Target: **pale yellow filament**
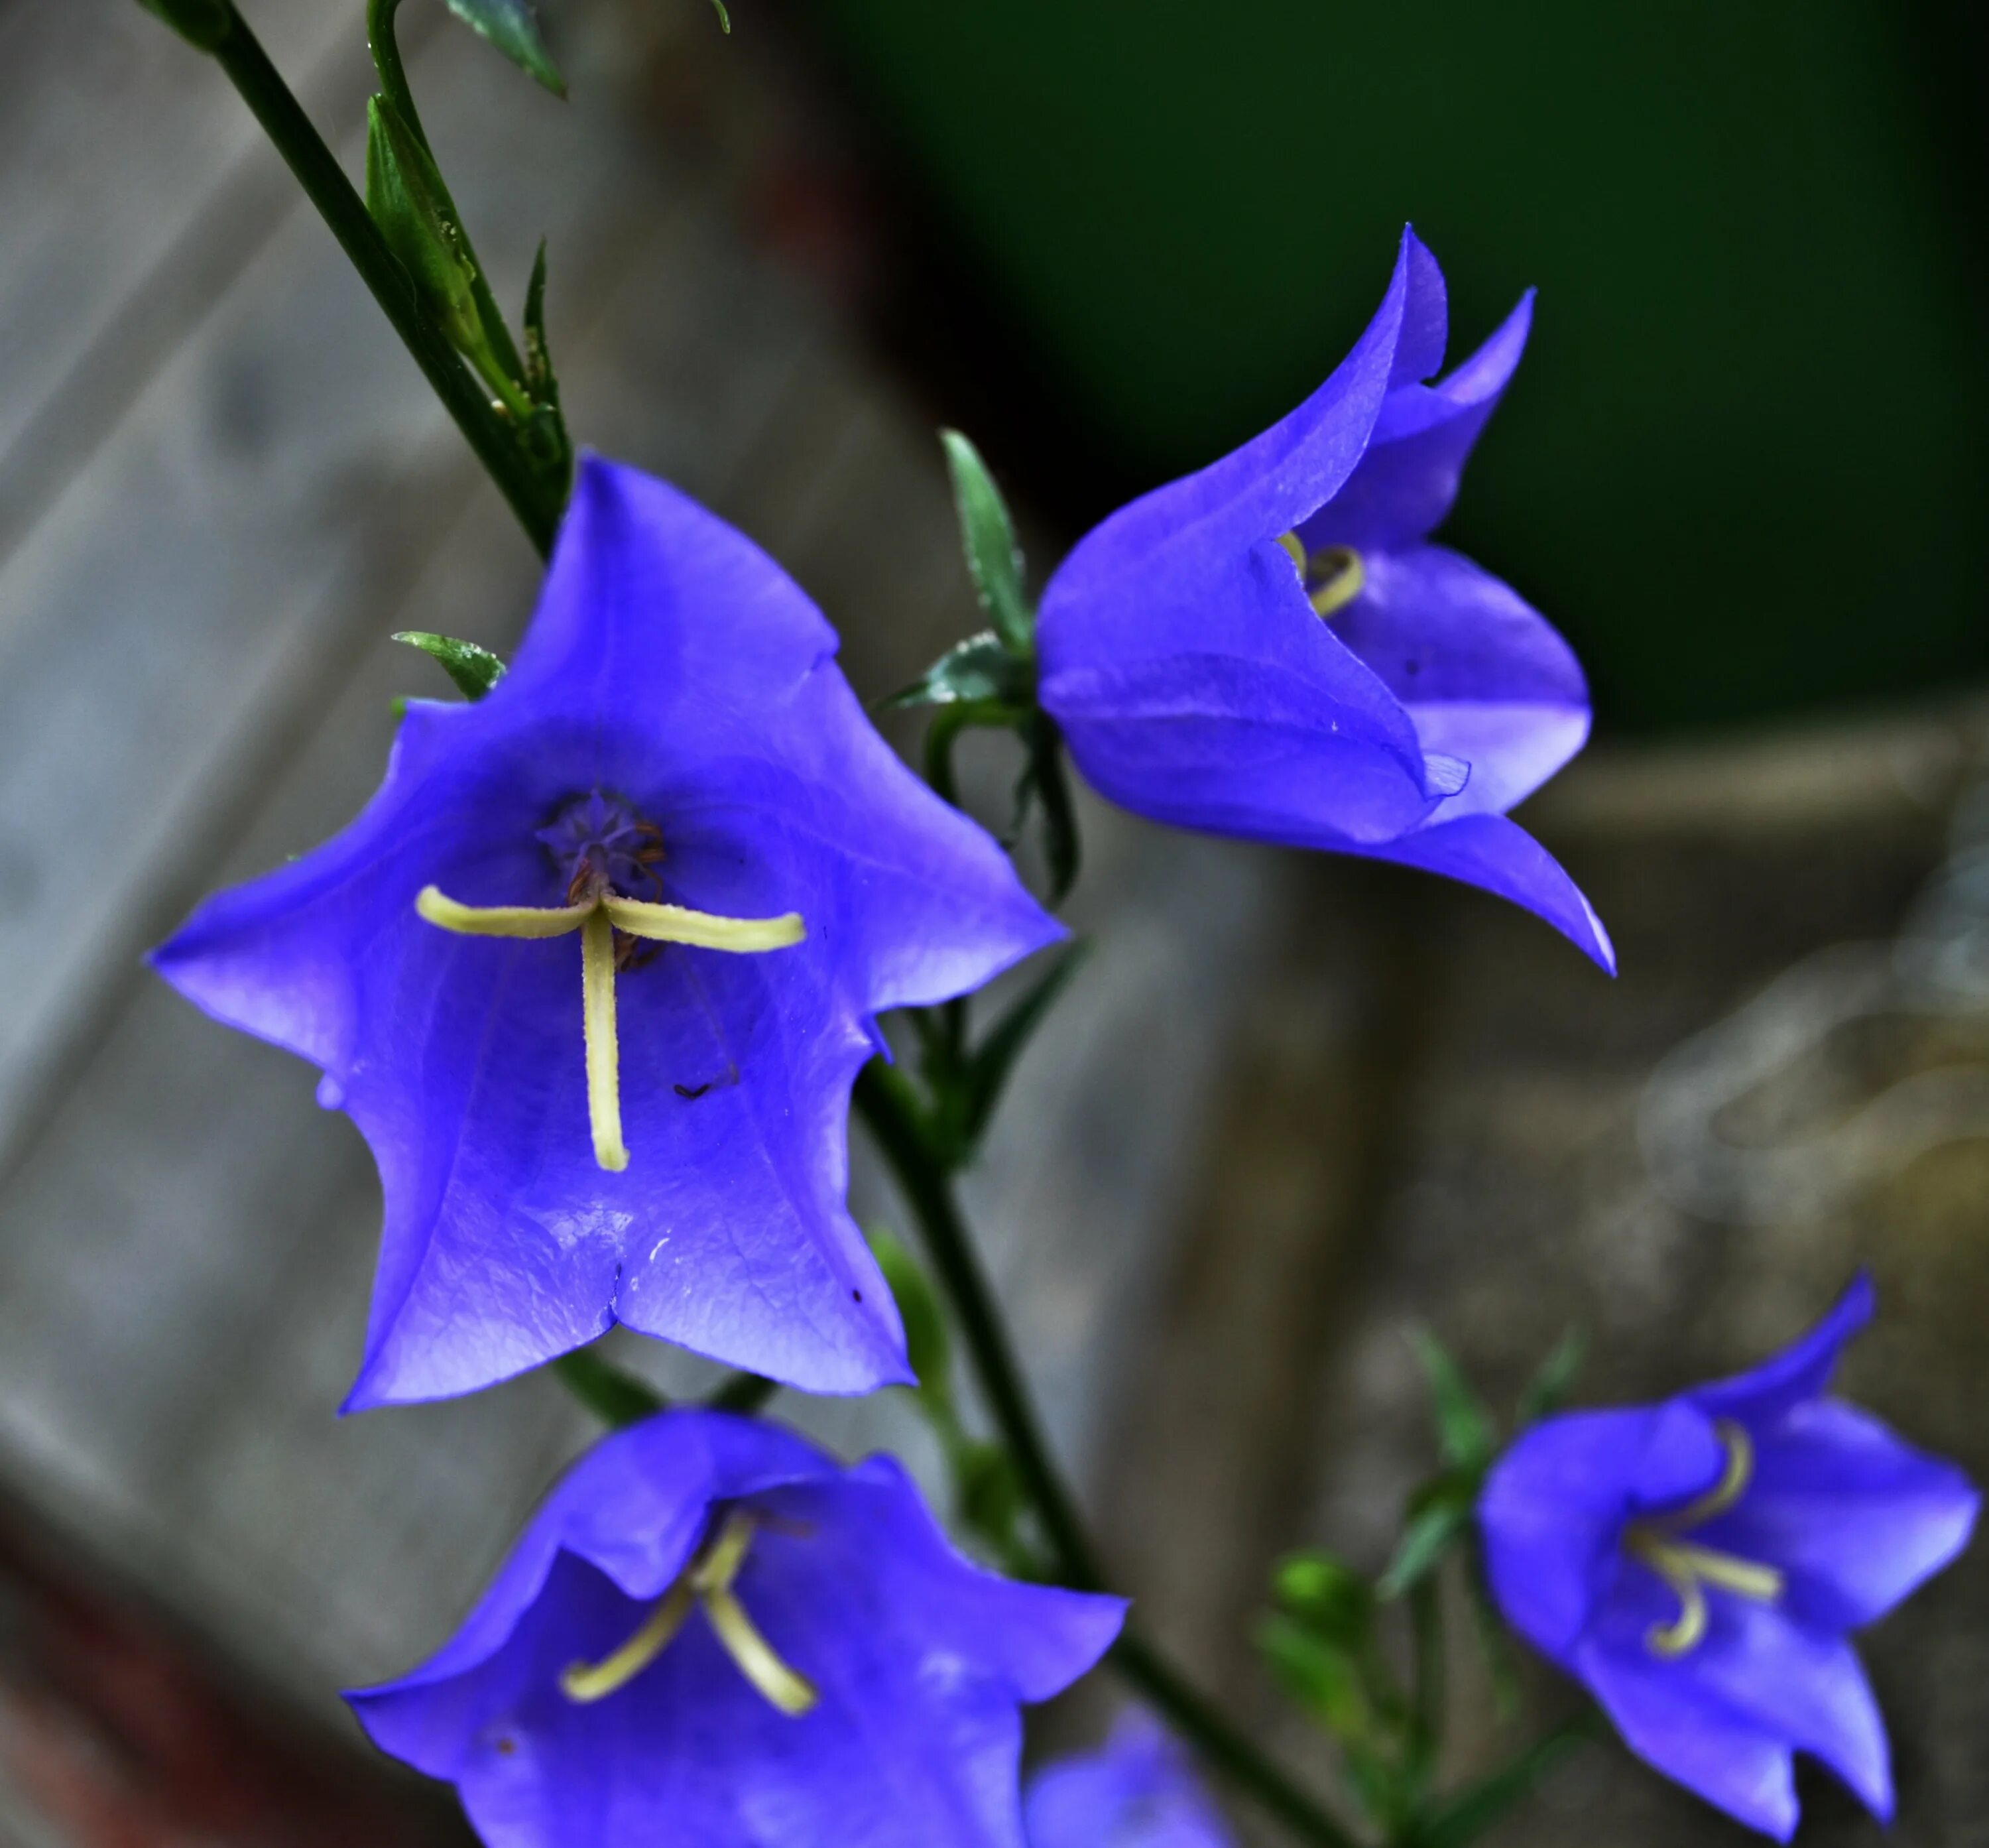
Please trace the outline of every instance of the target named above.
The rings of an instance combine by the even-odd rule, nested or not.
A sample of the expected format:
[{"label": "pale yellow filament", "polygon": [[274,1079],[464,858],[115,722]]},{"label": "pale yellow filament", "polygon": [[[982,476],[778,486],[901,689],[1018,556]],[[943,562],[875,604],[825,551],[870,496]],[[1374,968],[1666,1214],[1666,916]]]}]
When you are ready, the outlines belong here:
[{"label": "pale yellow filament", "polygon": [[1689,1504],[1668,1514],[1632,1524],[1625,1538],[1627,1548],[1659,1576],[1679,1600],[1679,1616],[1669,1623],[1655,1625],[1646,1633],[1645,1644],[1655,1653],[1670,1660],[1687,1654],[1703,1641],[1710,1623],[1705,1587],[1710,1585],[1754,1602],[1772,1604],[1782,1595],[1786,1580],[1781,1570],[1679,1538],[1736,1505],[1752,1478],[1754,1450],[1747,1429],[1733,1420],[1720,1419],[1714,1427],[1725,1455],[1722,1475],[1713,1487]]},{"label": "pale yellow filament", "polygon": [[1365,585],[1365,564],[1359,551],[1345,545],[1330,546],[1316,554],[1310,554],[1296,531],[1280,534],[1279,542],[1292,558],[1313,610],[1322,619],[1329,621],[1360,595]]},{"label": "pale yellow filament", "polygon": [[588,1114],[595,1159],[602,1169],[618,1173],[629,1164],[622,1127],[615,986],[615,931],[650,941],[737,953],[756,953],[790,947],[802,941],[806,932],[801,914],[791,913],[767,919],[739,919],[717,916],[675,905],[642,902],[605,892],[583,903],[561,907],[476,907],[460,904],[431,884],[418,893],[415,909],[424,920],[451,933],[539,940],[580,931],[582,940],[583,1011]]},{"label": "pale yellow filament", "polygon": [[625,1169],[629,1159],[622,1135],[618,1077],[619,1063],[616,1018],[615,955],[613,924],[598,907],[591,909],[582,927],[583,1015],[588,1112],[594,1149],[598,1165],[605,1170],[619,1172]]},{"label": "pale yellow filament", "polygon": [[679,1632],[693,1602],[702,1603],[717,1639],[751,1685],[781,1713],[794,1718],[811,1711],[820,1698],[813,1684],[782,1660],[751,1620],[732,1589],[752,1540],[756,1524],[751,1514],[736,1510],[728,1516],[719,1534],[677,1580],[629,1639],[598,1664],[572,1663],[560,1677],[561,1691],[576,1703],[591,1703],[618,1690],[656,1660]]}]

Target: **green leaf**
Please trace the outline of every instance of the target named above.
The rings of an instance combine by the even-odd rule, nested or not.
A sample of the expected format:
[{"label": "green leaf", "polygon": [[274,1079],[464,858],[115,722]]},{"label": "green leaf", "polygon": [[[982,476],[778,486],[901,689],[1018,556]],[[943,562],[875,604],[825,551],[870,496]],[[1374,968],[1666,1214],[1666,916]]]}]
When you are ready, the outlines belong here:
[{"label": "green leaf", "polygon": [[1364,1578],[1331,1553],[1314,1548],[1293,1554],[1279,1561],[1273,1572],[1272,1591],[1279,1609],[1323,1639],[1349,1651],[1357,1652],[1371,1633],[1374,1605],[1374,1591]]},{"label": "green leaf", "polygon": [[972,636],[948,651],[917,681],[893,695],[884,703],[888,708],[901,709],[924,706],[985,705],[991,709],[988,723],[1008,723],[1010,709],[1026,710],[1034,697],[1026,665],[1018,663],[991,629]]},{"label": "green leaf", "polygon": [[433,158],[388,97],[377,94],[368,101],[366,208],[408,275],[420,300],[459,351],[493,360],[476,298],[479,273],[469,258],[459,218]]},{"label": "green leaf", "polygon": [[982,605],[1004,647],[1020,660],[1033,657],[1035,618],[1024,591],[1022,560],[1006,504],[974,446],[962,433],[949,429],[940,432],[951,475],[967,560]]},{"label": "green leaf", "polygon": [[1413,1330],[1410,1338],[1428,1377],[1434,1398],[1442,1453],[1446,1463],[1457,1468],[1481,1471],[1489,1463],[1496,1448],[1496,1428],[1489,1414],[1447,1350],[1427,1330]]},{"label": "green leaf", "polygon": [[723,0],[712,0],[723,32],[729,35],[732,29],[729,12]]},{"label": "green leaf", "polygon": [[1286,1694],[1316,1721],[1343,1742],[1368,1736],[1374,1718],[1357,1658],[1290,1617],[1275,1613],[1260,1623],[1255,1641],[1267,1665]]},{"label": "green leaf", "polygon": [[1473,1514],[1475,1483],[1445,1477],[1428,1487],[1412,1500],[1409,1519],[1388,1565],[1377,1584],[1377,1593],[1384,1599],[1397,1599],[1434,1572],[1454,1545],[1469,1533]]},{"label": "green leaf", "polygon": [[397,632],[390,639],[418,648],[436,661],[466,697],[473,702],[485,697],[502,678],[507,669],[500,656],[475,643],[426,632]]},{"label": "green leaf", "polygon": [[229,36],[233,25],[233,10],[226,0],[140,0],[140,3],[198,49],[210,53],[217,49]]},{"label": "green leaf", "polygon": [[540,36],[531,0],[448,0],[451,10],[551,92],[564,98],[567,93],[564,79],[551,58]]},{"label": "green leaf", "polygon": [[886,1229],[877,1229],[867,1235],[871,1250],[893,1294],[905,1330],[908,1358],[920,1393],[950,1404],[951,1373],[950,1339],[944,1310],[926,1273],[906,1247]]},{"label": "green leaf", "polygon": [[1586,1331],[1572,1327],[1564,1333],[1526,1386],[1518,1407],[1517,1423],[1522,1430],[1557,1412],[1565,1402],[1586,1356],[1587,1344]]},{"label": "green leaf", "polygon": [[542,239],[538,246],[528,286],[524,315],[525,382],[535,402],[557,407],[559,394],[545,328],[544,301],[547,273],[546,242]]},{"label": "green leaf", "polygon": [[964,1073],[964,1105],[958,1126],[963,1159],[978,1145],[991,1119],[1008,1077],[1025,1048],[1087,954],[1087,945],[1075,944],[1032,988],[1014,1003],[973,1053]]}]

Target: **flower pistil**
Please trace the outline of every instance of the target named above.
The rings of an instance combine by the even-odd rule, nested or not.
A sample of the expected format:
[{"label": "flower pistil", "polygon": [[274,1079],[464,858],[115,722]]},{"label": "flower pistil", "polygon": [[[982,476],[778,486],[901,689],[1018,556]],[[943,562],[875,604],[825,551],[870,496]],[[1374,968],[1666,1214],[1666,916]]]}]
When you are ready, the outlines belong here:
[{"label": "flower pistil", "polygon": [[597,1663],[572,1663],[560,1675],[561,1690],[569,1700],[582,1705],[598,1701],[620,1690],[657,1659],[679,1633],[694,1603],[702,1603],[714,1635],[747,1681],[778,1711],[790,1717],[802,1717],[817,1704],[819,1697],[815,1685],[783,1661],[754,1623],[732,1589],[757,1531],[754,1515],[737,1508],[728,1514],[717,1534],[656,1605],[640,1626],[615,1650]]},{"label": "flower pistil", "polygon": [[1281,534],[1279,542],[1292,558],[1313,610],[1322,619],[1329,621],[1360,595],[1366,584],[1365,565],[1360,552],[1352,547],[1338,544],[1310,552],[1296,531]]},{"label": "flower pistil", "polygon": [[1685,1539],[1682,1536],[1733,1507],[1752,1480],[1754,1463],[1753,1443],[1744,1426],[1723,1418],[1713,1427],[1726,1459],[1720,1478],[1712,1487],[1687,1505],[1665,1515],[1631,1522],[1623,1542],[1629,1552],[1655,1573],[1679,1599],[1680,1613],[1672,1622],[1653,1625],[1645,1635],[1646,1646],[1655,1655],[1671,1660],[1687,1655],[1704,1639],[1710,1621],[1705,1588],[1711,1586],[1756,1602],[1770,1605],[1779,1600],[1785,1585],[1781,1570]]},{"label": "flower pistil", "polygon": [[582,952],[583,1013],[589,1117],[596,1161],[605,1171],[621,1172],[629,1158],[622,1137],[615,980],[618,965],[615,935],[737,953],[762,952],[790,947],[804,939],[805,922],[798,912],[765,919],[733,919],[669,904],[634,900],[616,893],[597,875],[575,877],[568,904],[555,907],[470,906],[457,902],[431,884],[418,894],[415,908],[425,921],[459,934],[540,939],[580,932]]}]

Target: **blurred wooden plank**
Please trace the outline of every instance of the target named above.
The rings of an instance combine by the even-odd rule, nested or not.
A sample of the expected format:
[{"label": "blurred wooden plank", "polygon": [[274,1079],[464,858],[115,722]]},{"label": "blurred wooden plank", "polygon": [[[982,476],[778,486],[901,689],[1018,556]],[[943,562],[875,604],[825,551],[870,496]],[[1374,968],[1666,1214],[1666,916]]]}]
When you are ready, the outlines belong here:
[{"label": "blurred wooden plank", "polygon": [[[7,20],[0,51],[0,170],[8,175],[9,208],[0,225],[0,554],[3,557],[53,501],[175,346],[208,311],[294,205],[295,185],[218,70],[130,0],[85,0],[85,4],[19,6]],[[344,15],[314,0],[270,0],[252,10],[257,32],[306,103],[328,120],[349,119],[365,92],[368,62]]]}]

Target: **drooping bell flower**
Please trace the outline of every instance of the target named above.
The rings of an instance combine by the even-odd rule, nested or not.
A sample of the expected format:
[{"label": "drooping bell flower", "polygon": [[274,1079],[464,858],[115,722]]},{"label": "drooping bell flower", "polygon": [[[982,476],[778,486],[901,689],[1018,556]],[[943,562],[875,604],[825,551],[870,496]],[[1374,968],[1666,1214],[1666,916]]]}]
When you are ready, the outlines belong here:
[{"label": "drooping bell flower", "polygon": [[493,1848],[1021,1848],[1018,1706],[1055,1694],[1093,1665],[1120,1629],[1120,1600],[1008,1582],[968,1563],[951,1549],[901,1468],[881,1456],[846,1469],[795,1436],[753,1420],[690,1409],[666,1413],[605,1439],[559,1484],[458,1634],[429,1662],[398,1681],[348,1696],[361,1722],[381,1748],[457,1788],[469,1819]]},{"label": "drooping bell flower", "polygon": [[1751,1826],[1786,1841],[1798,1821],[1791,1755],[1799,1751],[1818,1757],[1881,1819],[1894,1803],[1886,1734],[1848,1633],[1880,1616],[1960,1553],[1973,1529],[1979,1497],[1960,1470],[1906,1446],[1872,1416],[1825,1393],[1842,1346],[1873,1313],[1873,1291],[1862,1276],[1818,1328],[1755,1371],[1650,1407],[1575,1413],[1547,1420],[1526,1433],[1490,1473],[1479,1507],[1490,1584],[1508,1619],[1541,1651],[1589,1687],[1632,1749],[1658,1769]]},{"label": "drooping bell flower", "polygon": [[1106,798],[1147,817],[1194,829],[1400,861],[1481,886],[1537,912],[1608,968],[1614,956],[1601,923],[1565,872],[1506,812],[1566,763],[1587,739],[1591,711],[1584,674],[1567,644],[1511,588],[1428,537],[1451,510],[1465,460],[1516,366],[1530,326],[1530,295],[1478,353],[1436,382],[1447,337],[1445,286],[1433,256],[1409,232],[1381,307],[1347,358],[1298,409],[1230,456],[1120,509],[1078,544],[1045,587],[1038,630],[1041,703],[1060,725],[1079,771]]},{"label": "drooping bell flower", "polygon": [[1046,1765],[1030,1782],[1024,1800],[1027,1848],[1231,1848],[1232,1836],[1178,1747],[1147,1714],[1130,1710],[1121,1717],[1103,1749]]},{"label": "drooping bell flower", "polygon": [[351,1406],[433,1398],[477,1389],[587,1342],[616,1322],[811,1391],[854,1393],[909,1378],[896,1308],[845,1207],[847,1100],[855,1073],[878,1046],[877,1012],[960,995],[1062,933],[1022,887],[998,846],[907,772],[871,727],[835,662],[835,636],[798,587],[745,537],[662,482],[597,459],[585,463],[532,626],[509,673],[476,704],[410,704],[381,789],[347,829],[303,859],[208,902],[154,959],[167,980],[214,1016],[299,1053],[323,1068],[320,1098],[351,1113],[380,1165],[386,1219],[364,1361]]}]

